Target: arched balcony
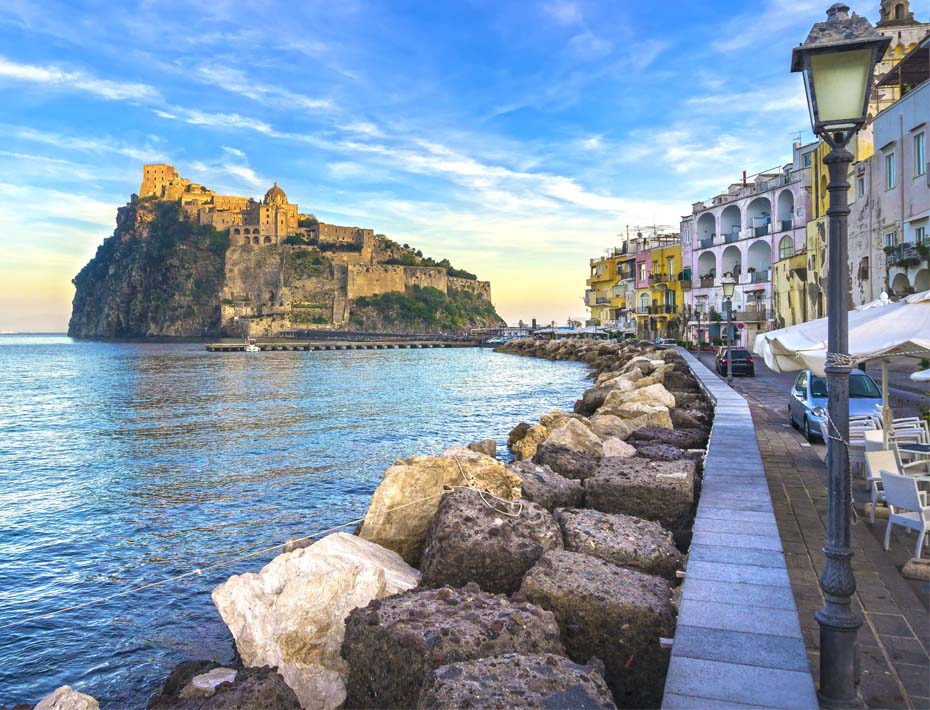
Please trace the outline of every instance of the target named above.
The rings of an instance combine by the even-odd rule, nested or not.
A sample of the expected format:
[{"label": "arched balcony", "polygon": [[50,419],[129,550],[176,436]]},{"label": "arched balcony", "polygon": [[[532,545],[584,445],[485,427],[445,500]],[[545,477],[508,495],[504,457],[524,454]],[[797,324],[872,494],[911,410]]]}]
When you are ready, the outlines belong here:
[{"label": "arched balcony", "polygon": [[794,195],[791,190],[787,189],[781,192],[777,199],[778,231],[786,231],[793,229],[793,221],[795,205]]},{"label": "arched balcony", "polygon": [[892,291],[895,296],[902,296],[911,293],[911,286],[907,276],[904,272],[898,272],[895,276],[891,284]]},{"label": "arched balcony", "polygon": [[771,255],[771,248],[769,244],[764,241],[756,241],[751,244],[747,252],[747,268],[748,282],[753,283],[765,283],[770,281]]},{"label": "arched balcony", "polygon": [[770,233],[771,229],[772,213],[771,203],[769,199],[765,197],[758,197],[750,202],[747,210],[748,226],[752,231],[752,236],[759,237]]},{"label": "arched balcony", "polygon": [[738,247],[731,245],[725,249],[722,255],[721,271],[721,275],[730,273],[729,274],[738,281],[742,270],[742,256]]},{"label": "arched balcony", "polygon": [[738,240],[741,227],[742,214],[736,205],[730,205],[723,210],[720,219],[720,232],[724,237],[726,242],[733,242]]},{"label": "arched balcony", "polygon": [[701,287],[713,287],[716,275],[716,258],[713,252],[709,251],[704,251],[699,255],[698,262],[698,275]]},{"label": "arched balcony", "polygon": [[700,248],[706,248],[713,246],[713,242],[716,232],[716,223],[713,213],[707,212],[698,219],[696,227],[696,234]]}]

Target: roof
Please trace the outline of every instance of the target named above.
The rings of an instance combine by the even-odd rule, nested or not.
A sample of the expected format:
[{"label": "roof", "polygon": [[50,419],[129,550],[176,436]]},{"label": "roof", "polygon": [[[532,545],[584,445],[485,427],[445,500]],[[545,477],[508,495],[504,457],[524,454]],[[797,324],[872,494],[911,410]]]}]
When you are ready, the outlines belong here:
[{"label": "roof", "polygon": [[900,62],[882,77],[877,83],[877,87],[892,87],[896,86],[907,87],[915,87],[930,78],[930,35],[927,35],[918,45],[902,58]]},{"label": "roof", "polygon": [[282,201],[287,202],[286,193],[278,185],[276,181],[272,187],[265,193],[264,202],[267,204],[271,203],[275,198],[280,198]]}]

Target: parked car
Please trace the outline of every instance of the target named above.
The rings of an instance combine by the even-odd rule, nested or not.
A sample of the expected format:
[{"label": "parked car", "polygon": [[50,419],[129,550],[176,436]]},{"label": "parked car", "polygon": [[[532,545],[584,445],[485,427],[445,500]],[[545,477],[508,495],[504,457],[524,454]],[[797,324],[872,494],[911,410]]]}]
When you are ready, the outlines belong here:
[{"label": "parked car", "polygon": [[[754,377],[754,361],[751,353],[746,348],[740,348],[734,347],[730,349],[730,357],[732,357],[732,371],[733,375],[737,375],[741,374]],[[717,372],[722,376],[726,376],[728,371],[728,359],[727,347],[724,346],[719,349],[715,358],[715,364]]]},{"label": "parked car", "polygon": [[655,344],[661,346],[665,346],[674,347],[676,344],[676,340],[671,338],[655,338]]},{"label": "parked car", "polygon": [[[800,430],[808,441],[822,440],[826,421],[828,394],[826,378],[815,375],[808,369],[798,375],[788,398],[789,419],[792,426]],[[853,369],[849,379],[849,416],[875,416],[883,404],[880,389],[873,379],[861,370]]]}]

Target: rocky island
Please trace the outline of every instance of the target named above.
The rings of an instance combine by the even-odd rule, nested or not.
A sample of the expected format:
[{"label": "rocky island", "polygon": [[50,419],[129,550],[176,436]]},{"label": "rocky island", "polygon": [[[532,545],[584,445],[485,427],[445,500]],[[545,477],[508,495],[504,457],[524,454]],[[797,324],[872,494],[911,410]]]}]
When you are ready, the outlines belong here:
[{"label": "rocky island", "polygon": [[327,224],[301,211],[275,182],[261,201],[248,197],[222,195],[182,177],[172,165],[144,165],[141,187],[117,213],[117,228],[73,281],[76,290],[68,332],[73,337],[138,337],[279,336],[323,329],[402,333],[460,332],[470,328],[503,324],[491,302],[490,283],[451,265],[447,259],[437,261],[370,229]]}]

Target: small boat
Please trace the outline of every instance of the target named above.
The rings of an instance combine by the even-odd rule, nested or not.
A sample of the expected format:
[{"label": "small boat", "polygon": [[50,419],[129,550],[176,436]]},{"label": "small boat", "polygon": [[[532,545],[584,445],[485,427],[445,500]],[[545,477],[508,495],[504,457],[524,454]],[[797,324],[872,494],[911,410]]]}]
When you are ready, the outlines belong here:
[{"label": "small boat", "polygon": [[250,338],[246,338],[245,352],[260,352],[261,350],[255,343],[254,339]]}]

